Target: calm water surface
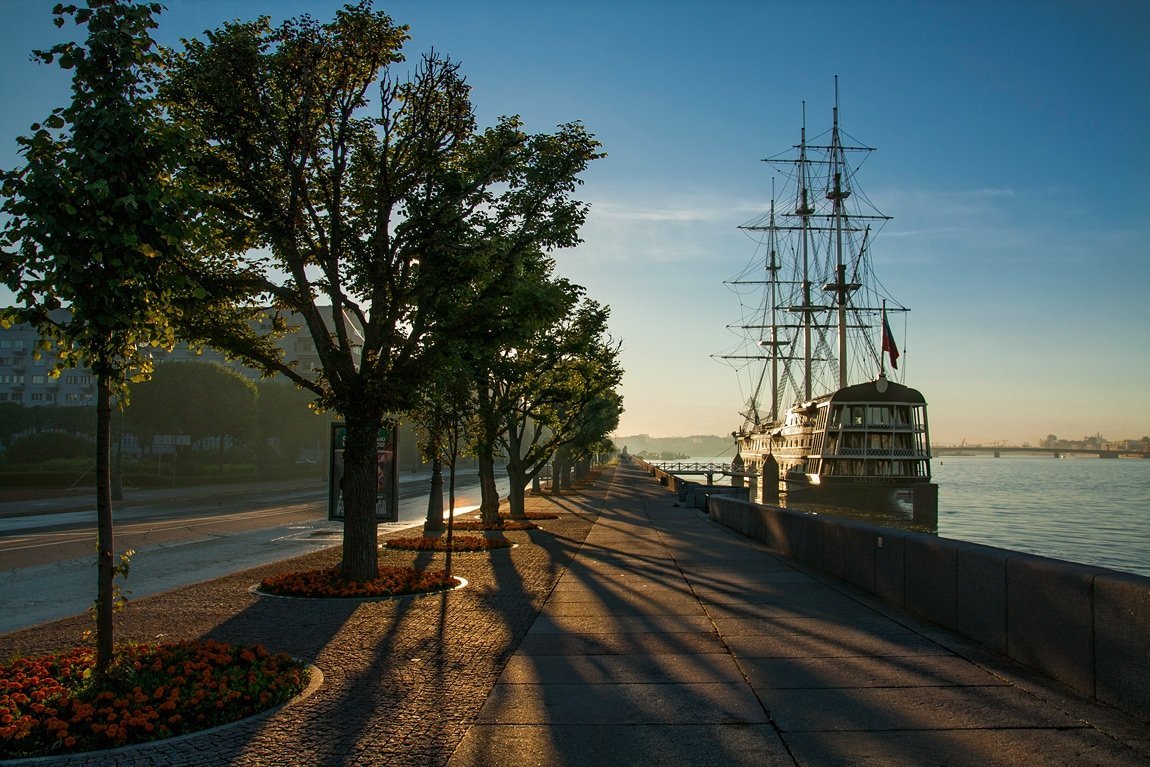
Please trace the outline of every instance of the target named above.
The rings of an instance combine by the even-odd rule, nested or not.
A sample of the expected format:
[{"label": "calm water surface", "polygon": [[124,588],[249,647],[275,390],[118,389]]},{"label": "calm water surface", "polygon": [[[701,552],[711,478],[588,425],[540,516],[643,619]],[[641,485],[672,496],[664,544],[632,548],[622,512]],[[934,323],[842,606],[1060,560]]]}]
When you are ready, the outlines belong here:
[{"label": "calm water surface", "polygon": [[[936,457],[932,462],[933,479],[939,486],[938,536],[1150,576],[1150,459],[1055,458],[1051,456],[1007,456],[973,455]],[[796,502],[784,502],[785,506],[801,510],[840,515],[906,529],[917,529],[911,518],[909,504],[893,511],[853,510]]]},{"label": "calm water surface", "polygon": [[938,535],[1150,576],[1150,460],[1135,459],[1055,458],[1048,456],[942,456],[932,460],[932,473],[939,487]]}]

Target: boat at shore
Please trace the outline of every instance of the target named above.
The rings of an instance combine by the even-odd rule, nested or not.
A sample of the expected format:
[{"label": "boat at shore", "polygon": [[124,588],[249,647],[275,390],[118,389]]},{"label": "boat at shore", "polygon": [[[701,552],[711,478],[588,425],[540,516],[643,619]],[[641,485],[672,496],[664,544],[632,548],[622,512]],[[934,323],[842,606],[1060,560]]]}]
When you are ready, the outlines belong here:
[{"label": "boat at shore", "polygon": [[754,256],[742,273],[726,282],[738,296],[743,312],[739,324],[727,326],[741,339],[732,351],[715,356],[738,370],[745,400],[741,424],[732,434],[739,450],[733,464],[741,466],[756,502],[772,502],[780,491],[865,503],[908,492],[937,500],[937,486],[932,484],[926,398],[898,379],[901,355],[889,320],[910,310],[888,294],[873,271],[870,247],[888,218],[873,206],[862,190],[855,172],[871,149],[847,137],[840,127],[837,85],[830,131],[808,140],[804,108],[799,144],[767,160],[783,183],[768,212],[741,227],[757,244]]}]

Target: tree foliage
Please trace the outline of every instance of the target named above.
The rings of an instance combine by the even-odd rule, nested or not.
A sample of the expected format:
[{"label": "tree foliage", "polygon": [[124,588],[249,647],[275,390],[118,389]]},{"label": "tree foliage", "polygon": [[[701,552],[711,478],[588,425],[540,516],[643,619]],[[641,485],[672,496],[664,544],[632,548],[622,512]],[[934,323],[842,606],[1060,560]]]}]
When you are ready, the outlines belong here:
[{"label": "tree foliage", "polygon": [[510,488],[510,511],[513,516],[523,515],[523,490],[560,449],[584,438],[584,431],[599,409],[618,412],[622,400],[613,394],[623,375],[617,356],[621,345],[611,339],[607,330],[608,309],[582,295],[582,289],[571,287],[569,308],[562,320],[537,332],[523,348],[505,349],[490,370],[486,387],[491,395],[486,404],[494,414],[502,414],[502,426],[498,438],[506,454]]},{"label": "tree foliage", "polygon": [[11,464],[40,464],[54,459],[91,457],[95,445],[92,440],[81,435],[62,432],[47,431],[27,434],[15,439],[5,454],[6,461]]},{"label": "tree foliage", "polygon": [[256,422],[257,386],[241,374],[218,363],[189,360],[163,362],[156,366],[150,380],[132,386],[131,402],[126,411],[130,427],[145,443],[156,434],[187,435],[192,443],[208,437],[231,437],[240,441],[252,435]]},{"label": "tree foliage", "polygon": [[249,293],[299,317],[315,343],[321,367],[312,373],[257,358],[267,370],[278,370],[315,394],[320,405],[341,415],[348,425],[343,493],[345,501],[344,574],[357,580],[374,576],[376,559],[374,438],[386,414],[407,411],[452,346],[471,336],[499,333],[498,322],[478,309],[504,289],[499,280],[545,249],[574,245],[587,208],[571,197],[578,175],[597,154],[598,143],[576,122],[551,134],[527,135],[517,118],[503,118],[492,128],[478,130],[468,87],[457,64],[434,53],[424,56],[406,80],[394,74],[408,30],[364,2],[344,7],[329,24],[304,16],[273,28],[267,20],[230,24],[192,42],[170,63],[173,75],[165,93],[172,112],[182,124],[198,132],[195,170],[235,235],[271,255],[264,261],[250,261],[244,284]]},{"label": "tree foliage", "polygon": [[87,7],[55,6],[55,23],[62,28],[70,19],[85,31],[85,42],[64,42],[49,50],[34,52],[38,59],[72,71],[72,99],[18,140],[26,165],[2,176],[4,228],[0,241],[3,279],[21,304],[4,321],[31,321],[56,345],[60,367],[83,363],[97,376],[97,503],[98,519],[97,673],[102,673],[112,656],[113,558],[110,464],[110,409],[113,396],[123,396],[128,380],[147,376],[151,364],[145,348],[174,345],[177,298],[198,292],[186,269],[195,248],[185,194],[178,177],[181,146],[153,99],[159,61],[152,35],[159,4],[90,0]]}]

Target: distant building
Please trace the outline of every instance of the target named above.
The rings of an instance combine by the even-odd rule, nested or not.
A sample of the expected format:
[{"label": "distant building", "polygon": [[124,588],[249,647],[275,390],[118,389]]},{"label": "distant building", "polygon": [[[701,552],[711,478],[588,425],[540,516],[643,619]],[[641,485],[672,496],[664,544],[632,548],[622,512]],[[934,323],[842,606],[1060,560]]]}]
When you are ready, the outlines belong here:
[{"label": "distant building", "polygon": [[1148,444],[1140,440],[1116,440],[1114,441],[1107,441],[1102,443],[1101,449],[1114,452],[1147,452]]},{"label": "distant building", "polygon": [[[43,339],[34,326],[25,323],[5,329],[0,328],[0,402],[14,402],[30,406],[53,405],[72,406],[93,404],[96,394],[96,378],[87,367],[67,368],[54,378],[50,374],[55,367],[56,357],[49,349],[36,353]],[[288,326],[294,329],[278,341],[286,362],[295,362],[298,369],[306,373],[321,367],[314,342],[299,315],[288,316]],[[221,353],[209,348],[197,353],[181,342],[171,352],[159,351],[155,354],[156,361],[198,360],[219,362],[251,378],[259,378],[261,373],[236,362],[227,361]],[[357,334],[353,342],[362,346],[363,333],[353,317],[348,314],[349,324]],[[266,318],[261,321],[262,330],[270,329],[273,314],[268,310]],[[59,310],[58,319],[66,321],[68,314],[66,310]],[[330,317],[330,307],[319,307],[325,318]]]}]

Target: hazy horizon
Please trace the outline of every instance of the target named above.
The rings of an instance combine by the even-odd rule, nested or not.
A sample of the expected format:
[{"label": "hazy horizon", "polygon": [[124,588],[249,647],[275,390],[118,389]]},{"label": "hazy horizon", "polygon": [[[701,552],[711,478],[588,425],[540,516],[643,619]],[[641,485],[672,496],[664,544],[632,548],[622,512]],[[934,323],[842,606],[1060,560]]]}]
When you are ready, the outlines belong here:
[{"label": "hazy horizon", "polygon": [[[1074,441],[1098,433],[1109,439],[1138,439],[1150,432],[1147,283],[1150,279],[1149,189],[1150,51],[1143,38],[1150,27],[1150,4],[1132,0],[933,3],[751,2],[506,2],[494,4],[401,1],[375,4],[413,29],[404,74],[431,48],[461,62],[483,127],[505,114],[519,114],[533,133],[579,119],[601,140],[608,157],[593,163],[576,195],[592,204],[581,246],[557,253],[558,270],[612,309],[611,333],[623,341],[624,408],[617,434],[724,435],[739,427],[744,397],[731,370],[709,358],[732,344],[726,326],[738,321],[738,304],[722,282],[740,272],[756,247],[738,228],[769,208],[772,171],[762,160],[796,144],[804,108],[812,136],[829,127],[837,74],[842,124],[850,139],[877,148],[861,171],[862,189],[882,212],[893,217],[872,245],[879,279],[911,312],[894,333],[903,351],[897,379],[924,392],[934,443],[1036,442],[1049,434]],[[17,166],[15,137],[69,98],[66,73],[28,61],[31,48],[48,48],[59,38],[46,1],[8,3],[0,39],[0,168]],[[297,0],[169,0],[156,37],[168,45],[229,20],[268,14],[276,21],[305,12],[328,21],[341,3]]]}]

